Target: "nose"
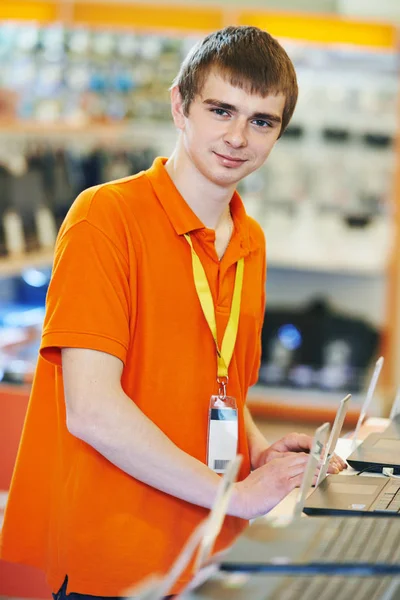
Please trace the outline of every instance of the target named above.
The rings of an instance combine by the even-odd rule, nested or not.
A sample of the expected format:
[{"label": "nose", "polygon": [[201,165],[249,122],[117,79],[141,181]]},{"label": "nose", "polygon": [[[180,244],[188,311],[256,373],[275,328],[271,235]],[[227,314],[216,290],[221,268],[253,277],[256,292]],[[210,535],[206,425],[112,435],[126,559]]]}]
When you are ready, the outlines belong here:
[{"label": "nose", "polygon": [[242,121],[239,119],[233,119],[229,122],[229,126],[224,136],[224,140],[227,145],[235,149],[240,148],[247,146],[247,142],[246,129],[247,125],[246,121]]}]

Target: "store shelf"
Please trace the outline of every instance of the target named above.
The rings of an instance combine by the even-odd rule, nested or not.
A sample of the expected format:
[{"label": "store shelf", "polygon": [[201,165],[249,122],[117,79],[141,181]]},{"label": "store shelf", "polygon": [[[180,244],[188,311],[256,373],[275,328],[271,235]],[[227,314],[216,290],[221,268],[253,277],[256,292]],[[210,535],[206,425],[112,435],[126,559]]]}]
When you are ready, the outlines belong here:
[{"label": "store shelf", "polygon": [[18,120],[0,120],[0,136],[10,136],[42,138],[63,137],[74,139],[75,136],[95,138],[118,138],[125,135],[130,124],[122,121],[117,123],[83,123],[46,121]]},{"label": "store shelf", "polygon": [[127,121],[96,123],[84,123],[80,124],[72,122],[54,121],[45,122],[30,120],[18,120],[10,121],[0,120],[0,136],[4,144],[5,139],[34,140],[44,140],[48,143],[65,141],[73,146],[77,141],[80,145],[85,142],[90,143],[127,144],[130,149],[138,145],[147,147],[153,145],[160,149],[160,153],[167,151],[172,152],[176,139],[177,134],[172,121],[153,121],[149,120],[137,121]]},{"label": "store shelf", "polygon": [[350,276],[385,276],[386,265],[378,263],[370,263],[354,262],[350,259],[346,260],[333,257],[327,260],[323,257],[319,257],[317,254],[311,259],[305,260],[298,256],[284,257],[276,255],[272,252],[268,252],[268,269],[278,269],[302,271],[321,273],[349,275]]},{"label": "store shelf", "polygon": [[43,250],[45,251],[33,252],[27,254],[0,259],[0,277],[9,277],[17,275],[27,268],[43,267],[52,265],[53,257],[53,251],[49,250]]},{"label": "store shelf", "polygon": [[[328,392],[317,390],[270,387],[256,385],[248,391],[248,406],[254,416],[271,419],[314,423],[321,423],[325,421],[333,421],[340,401],[344,395],[342,392]],[[357,422],[364,397],[362,394],[353,394],[346,419],[346,426],[354,426]],[[380,407],[380,401],[377,397],[375,401],[375,407]],[[374,412],[373,406],[370,412]],[[375,412],[379,411],[375,408]]]},{"label": "store shelf", "polygon": [[16,134],[20,135],[29,134],[35,135],[62,134],[74,135],[77,133],[87,134],[120,133],[124,131],[127,125],[124,122],[116,124],[110,123],[94,123],[82,124],[71,122],[62,122],[31,120],[0,120],[0,133],[5,134]]}]

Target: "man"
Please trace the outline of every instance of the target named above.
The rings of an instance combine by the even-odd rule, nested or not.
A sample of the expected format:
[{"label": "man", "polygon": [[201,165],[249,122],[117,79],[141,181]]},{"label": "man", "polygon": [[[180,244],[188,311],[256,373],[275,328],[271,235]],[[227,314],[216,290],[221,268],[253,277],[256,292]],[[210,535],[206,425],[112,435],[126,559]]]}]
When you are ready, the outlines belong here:
[{"label": "man", "polygon": [[[206,37],[185,60],[171,91],[172,113],[179,140],[170,159],[157,159],[150,170],[139,175],[86,190],[74,203],[59,233],[38,365],[5,519],[3,534],[3,558],[42,567],[54,592],[113,597],[152,573],[167,571],[194,527],[205,517],[215,497],[220,476],[207,465],[210,396],[234,397],[238,415],[238,452],[244,456],[241,472],[216,550],[227,547],[246,525],[246,520],[267,512],[301,481],[311,440],[306,435],[291,434],[270,447],[255,425],[245,405],[248,387],[256,382],[260,358],[260,335],[264,312],[266,262],[264,236],[259,226],[246,214],[235,188],[239,181],[262,165],[291,118],[298,97],[294,67],[280,45],[266,33],[251,27],[229,27]],[[223,339],[227,328],[233,354],[227,357]],[[190,569],[172,592],[176,594],[190,577]],[[341,470],[344,464],[336,458],[332,470]]]}]

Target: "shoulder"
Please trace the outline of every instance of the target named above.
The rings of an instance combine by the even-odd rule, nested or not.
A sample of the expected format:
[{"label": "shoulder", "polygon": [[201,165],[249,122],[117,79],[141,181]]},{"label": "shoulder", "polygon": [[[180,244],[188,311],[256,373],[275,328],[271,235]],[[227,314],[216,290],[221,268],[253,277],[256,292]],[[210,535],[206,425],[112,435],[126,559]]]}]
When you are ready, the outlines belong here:
[{"label": "shoulder", "polygon": [[127,211],[132,211],[133,207],[132,201],[136,194],[142,194],[144,189],[148,184],[143,172],[136,175],[122,179],[101,184],[87,189],[80,193],[72,205],[62,226],[62,230],[66,231],[71,227],[83,221],[88,221],[97,226],[107,223],[110,219],[115,220],[124,216]]},{"label": "shoulder", "polygon": [[138,206],[143,204],[142,200],[151,196],[151,188],[143,171],[137,175],[91,187],[81,192],[72,205],[60,229],[58,237],[58,246],[65,237],[69,237],[74,231],[74,238],[84,236],[88,228],[98,231],[98,235],[107,237],[126,254],[129,238],[134,236],[136,228],[135,212],[137,212]]},{"label": "shoulder", "polygon": [[266,244],[264,231],[260,225],[256,220],[249,216],[247,216],[248,224],[249,236],[251,248],[254,250],[260,249],[261,251],[265,251]]}]

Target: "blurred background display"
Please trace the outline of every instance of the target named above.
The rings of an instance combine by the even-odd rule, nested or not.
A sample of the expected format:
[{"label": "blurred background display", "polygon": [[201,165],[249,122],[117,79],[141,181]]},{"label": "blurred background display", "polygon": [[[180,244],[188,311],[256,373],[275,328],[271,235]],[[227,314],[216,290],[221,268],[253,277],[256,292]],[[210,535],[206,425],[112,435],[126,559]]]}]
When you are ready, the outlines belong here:
[{"label": "blurred background display", "polygon": [[[399,78],[397,49],[364,44],[311,42],[287,37],[280,39],[296,66],[300,90],[299,101],[292,121],[264,166],[239,184],[247,212],[259,222],[266,233],[268,261],[267,302],[260,381],[251,396],[266,401],[275,394],[296,400],[295,391],[318,393],[316,403],[329,403],[330,394],[352,391],[360,402],[371,365],[387,340],[389,270],[396,242],[395,184]],[[85,188],[140,172],[150,166],[155,156],[171,153],[176,135],[170,115],[169,88],[184,56],[203,34],[189,27],[182,31],[136,28],[4,20],[0,25],[0,381],[27,382],[34,369],[55,240],[58,229],[74,199]]]}]

